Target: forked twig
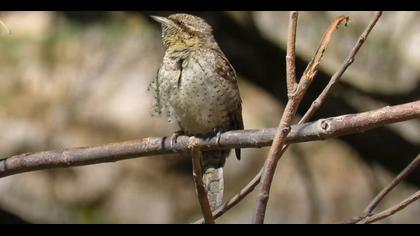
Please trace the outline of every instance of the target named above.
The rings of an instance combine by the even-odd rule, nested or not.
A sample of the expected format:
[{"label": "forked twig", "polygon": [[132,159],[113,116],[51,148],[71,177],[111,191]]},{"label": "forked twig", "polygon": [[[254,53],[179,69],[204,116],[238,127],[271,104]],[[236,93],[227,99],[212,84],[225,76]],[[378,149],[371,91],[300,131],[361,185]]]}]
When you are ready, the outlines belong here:
[{"label": "forked twig", "polygon": [[[300,125],[310,120],[315,113],[319,109],[347,69],[353,62],[357,53],[364,43],[375,25],[383,13],[381,11],[376,13],[370,23],[359,38],[352,50],[349,54],[347,58],[343,63],[338,71],[333,75],[328,84],[317,98],[311,105],[299,122]],[[216,218],[222,215],[237,204],[250,193],[251,193],[260,182],[261,177],[262,173],[262,168],[257,175],[237,194],[213,213]],[[293,83],[289,80],[288,91],[290,90],[289,87],[294,87]],[[290,38],[295,39],[296,32],[292,37],[290,33],[288,43],[290,43]],[[202,223],[205,221],[202,218],[194,223]],[[293,59],[286,57],[286,63],[291,63],[287,61]],[[289,23],[289,28],[295,24],[296,23]],[[289,78],[294,78],[292,72]],[[289,146],[287,145],[283,148],[285,149]]]},{"label": "forked twig", "polygon": [[399,211],[403,210],[406,207],[412,203],[420,199],[420,191],[418,191],[412,195],[396,205],[381,212],[367,217],[366,218],[361,220],[360,224],[370,224],[390,216],[393,215]]},{"label": "forked twig", "polygon": [[315,112],[319,110],[321,104],[323,104],[327,97],[334,88],[338,81],[342,76],[347,69],[354,61],[356,55],[366,40],[371,31],[378,21],[382,14],[382,10],[378,12],[376,12],[373,18],[367,27],[364,31],[360,36],[357,42],[349,54],[347,58],[340,68],[331,78],[329,82],[325,88],[317,98],[318,99],[314,100],[310,107],[303,117],[299,124],[304,122],[309,121],[310,117],[312,117]]},{"label": "forked twig", "polygon": [[404,179],[418,167],[420,163],[420,155],[418,155],[398,176],[385,188],[378,194],[366,208],[364,212],[365,217],[366,216],[371,215],[373,211],[386,195],[393,189]]},{"label": "forked twig", "polygon": [[[321,60],[334,32],[341,23],[348,21],[348,17],[342,16],[338,17],[331,23],[323,37],[319,46],[313,58],[308,65],[303,74],[297,86],[296,92],[289,98],[279,124],[277,133],[274,139],[267,159],[264,165],[264,169],[261,178],[261,188],[258,197],[253,219],[253,223],[263,224],[264,222],[266,207],[268,202],[271,185],[275,172],[277,164],[284,151],[285,140],[287,135],[290,131],[290,125],[305,94],[317,73]],[[287,66],[292,66],[292,68],[287,68],[288,71],[294,69],[295,65],[291,65],[287,64]],[[291,17],[292,21],[298,19]],[[296,31],[297,30],[292,28],[291,31]],[[290,34],[294,32],[289,32]]]},{"label": "forked twig", "polygon": [[342,223],[351,224],[357,223],[362,221],[366,222],[369,221],[365,219],[371,218],[372,214],[373,211],[384,198],[390,192],[403,180],[411,173],[420,165],[420,153],[410,164],[399,173],[397,177],[394,178],[392,182],[388,185],[379,193],[377,195],[368,205],[361,216],[353,218]]}]

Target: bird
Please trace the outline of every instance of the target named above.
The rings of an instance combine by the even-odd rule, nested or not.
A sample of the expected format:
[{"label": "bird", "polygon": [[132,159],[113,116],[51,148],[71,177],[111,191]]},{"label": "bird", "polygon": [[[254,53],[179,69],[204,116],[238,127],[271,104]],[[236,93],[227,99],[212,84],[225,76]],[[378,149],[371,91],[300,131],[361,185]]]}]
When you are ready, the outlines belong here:
[{"label": "bird", "polygon": [[[219,46],[212,33],[213,29],[204,19],[194,15],[179,13],[167,17],[159,16],[150,16],[161,25],[162,33],[162,43],[165,50],[162,63],[156,77],[151,81],[149,88],[154,98],[154,113],[159,115],[166,114],[169,122],[173,122],[179,126],[179,130],[176,134],[182,133],[191,136],[210,136],[219,135],[223,132],[231,130],[240,130],[244,129],[242,114],[242,102],[238,85],[237,75],[233,67]],[[224,188],[223,169],[226,159],[232,150],[226,149],[203,151],[203,182],[206,189],[210,207],[213,212],[222,204]],[[235,149],[236,156],[239,161],[241,154],[239,149]]]}]

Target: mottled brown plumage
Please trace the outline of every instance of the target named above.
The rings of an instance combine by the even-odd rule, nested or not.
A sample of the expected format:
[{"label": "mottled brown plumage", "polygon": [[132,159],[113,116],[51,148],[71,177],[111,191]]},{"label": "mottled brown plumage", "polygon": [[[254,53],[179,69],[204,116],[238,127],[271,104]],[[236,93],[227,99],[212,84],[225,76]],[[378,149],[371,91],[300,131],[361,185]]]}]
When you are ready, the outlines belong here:
[{"label": "mottled brown plumage", "polygon": [[[203,136],[222,131],[243,129],[241,102],[235,71],[219,47],[212,34],[212,28],[201,18],[186,14],[175,14],[168,17],[152,17],[162,25],[162,40],[166,51],[156,79],[149,86],[155,97],[155,109],[158,114],[166,113],[170,121],[176,122],[182,131],[189,135]],[[206,186],[211,207],[213,210],[222,203],[223,191],[223,167],[230,150],[204,151],[203,156],[204,175],[203,180]],[[236,153],[238,160],[240,157],[240,150],[236,149]]]}]

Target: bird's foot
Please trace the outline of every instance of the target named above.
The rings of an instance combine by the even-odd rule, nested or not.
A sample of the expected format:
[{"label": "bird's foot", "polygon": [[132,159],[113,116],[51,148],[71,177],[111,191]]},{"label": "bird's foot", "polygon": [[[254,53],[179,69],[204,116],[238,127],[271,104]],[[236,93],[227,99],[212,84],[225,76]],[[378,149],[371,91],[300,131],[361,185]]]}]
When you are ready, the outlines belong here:
[{"label": "bird's foot", "polygon": [[218,146],[222,146],[220,144],[221,135],[223,132],[223,130],[221,129],[215,128],[214,131],[215,134],[216,132],[216,143]]},{"label": "bird's foot", "polygon": [[177,137],[185,134],[184,131],[180,130],[175,132],[171,135],[170,140],[170,145],[171,149],[173,149],[177,142]]}]

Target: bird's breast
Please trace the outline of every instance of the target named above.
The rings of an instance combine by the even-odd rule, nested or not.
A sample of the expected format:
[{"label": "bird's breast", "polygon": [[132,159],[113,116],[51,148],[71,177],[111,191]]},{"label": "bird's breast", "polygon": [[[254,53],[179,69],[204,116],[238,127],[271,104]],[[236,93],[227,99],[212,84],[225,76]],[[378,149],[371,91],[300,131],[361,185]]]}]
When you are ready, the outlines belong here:
[{"label": "bird's breast", "polygon": [[179,81],[176,82],[173,98],[170,102],[172,103],[176,117],[182,128],[188,133],[195,134],[212,132],[216,128],[226,128],[229,123],[226,98],[223,86],[215,75],[201,68],[195,68],[201,65],[194,65],[182,70],[182,74]]}]

